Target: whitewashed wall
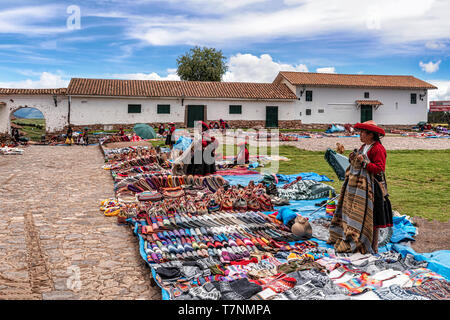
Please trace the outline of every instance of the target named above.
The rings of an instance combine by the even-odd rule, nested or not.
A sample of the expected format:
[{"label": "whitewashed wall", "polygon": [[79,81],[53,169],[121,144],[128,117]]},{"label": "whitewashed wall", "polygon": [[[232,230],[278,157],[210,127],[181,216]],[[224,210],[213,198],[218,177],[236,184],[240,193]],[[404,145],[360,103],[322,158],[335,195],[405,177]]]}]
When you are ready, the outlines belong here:
[{"label": "whitewashed wall", "polygon": [[[378,109],[373,108],[373,120],[378,124],[391,125],[389,124],[408,125],[418,124],[418,121],[427,121],[427,95],[421,102],[419,95],[425,92],[422,90],[403,90],[381,89],[338,88],[314,88],[308,87],[304,90],[313,90],[313,101],[307,103],[305,92],[297,104],[297,115],[302,121],[302,123],[355,123],[361,121],[361,110],[356,108],[355,100],[377,100],[383,103]],[[417,104],[410,104],[410,93],[417,93]],[[300,92],[303,88],[297,86],[297,94],[299,97]],[[364,99],[364,92],[369,92],[369,98]],[[306,109],[311,109],[311,115],[306,115]],[[323,109],[325,113],[319,113],[319,109]]]},{"label": "whitewashed wall", "polygon": [[[183,107],[180,99],[116,98],[104,97],[100,98],[96,97],[71,97],[71,123],[75,125],[114,124],[132,124],[141,122],[145,123],[156,122],[185,122],[185,109],[187,105],[205,105],[207,108],[207,120],[217,120],[221,118],[225,120],[265,120],[265,106],[279,106],[279,120],[291,120],[295,113],[295,101],[274,101],[214,100],[185,99]],[[170,104],[170,114],[157,114],[157,104]],[[141,113],[128,113],[128,104],[141,104]],[[242,105],[242,114],[229,114],[229,105]]]},{"label": "whitewashed wall", "polygon": [[63,96],[57,96],[57,106],[55,107],[54,101],[52,95],[12,95],[8,96],[0,96],[0,102],[6,103],[6,107],[0,104],[0,133],[10,133],[10,117],[12,113],[19,109],[24,107],[35,108],[42,112],[46,122],[46,131],[49,132],[60,130],[62,130],[67,123],[68,108],[67,97]]}]

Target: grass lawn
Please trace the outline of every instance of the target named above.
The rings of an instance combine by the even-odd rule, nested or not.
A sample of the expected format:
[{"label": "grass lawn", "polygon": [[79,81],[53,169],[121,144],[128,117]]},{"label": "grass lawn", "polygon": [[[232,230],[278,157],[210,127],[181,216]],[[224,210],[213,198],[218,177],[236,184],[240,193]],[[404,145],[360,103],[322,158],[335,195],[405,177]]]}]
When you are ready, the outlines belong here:
[{"label": "grass lawn", "polygon": [[[22,119],[21,118],[11,121],[23,127],[19,130],[27,135],[24,135],[31,140],[34,141],[39,141],[41,140],[41,136],[45,134],[45,119]],[[41,125],[42,127],[43,128],[39,128],[32,126],[28,126],[27,124],[37,125]]]},{"label": "grass lawn", "polygon": [[[441,221],[447,221],[450,217],[450,168],[450,150],[396,150],[388,152],[386,175],[391,202],[393,209],[410,216],[418,216],[429,219],[435,219]],[[315,172],[319,174],[328,176],[334,182],[328,182],[339,194],[342,185],[331,167],[324,159],[325,151],[310,151],[302,150],[292,146],[279,146],[279,156],[289,157],[290,161],[280,161],[278,173],[285,174],[295,174],[303,172]],[[152,144],[164,146],[164,142],[157,141]],[[266,154],[270,155],[271,151],[269,147]],[[350,151],[346,151],[344,155],[349,156]],[[235,146],[234,151],[237,155],[237,147]]]},{"label": "grass lawn", "polygon": [[[404,214],[442,221],[450,220],[450,210],[448,206],[450,202],[450,160],[450,150],[397,150],[388,152],[386,175],[391,203],[394,209]],[[326,175],[335,181],[330,183],[339,193],[342,184],[324,158],[324,152],[305,151],[292,146],[280,146],[279,154],[292,160],[287,162],[279,161],[279,173],[286,174],[291,174],[303,172],[313,172]],[[344,154],[348,157],[350,150]]]}]

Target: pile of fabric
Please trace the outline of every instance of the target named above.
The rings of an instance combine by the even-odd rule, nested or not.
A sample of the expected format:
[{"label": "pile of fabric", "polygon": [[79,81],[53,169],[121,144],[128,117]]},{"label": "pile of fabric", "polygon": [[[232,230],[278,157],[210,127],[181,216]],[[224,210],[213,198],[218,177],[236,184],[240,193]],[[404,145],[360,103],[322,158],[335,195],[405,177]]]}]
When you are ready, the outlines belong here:
[{"label": "pile of fabric", "polygon": [[[161,161],[163,152],[159,149],[147,148],[126,148],[104,151],[105,159],[114,179],[116,198],[103,200],[100,210],[107,216],[117,216],[117,222],[129,225],[139,240],[139,249],[141,256],[151,269],[153,278],[162,291],[163,299],[204,300],[285,300],[374,299],[385,300],[408,299],[450,299],[450,285],[446,278],[432,269],[425,260],[419,261],[412,255],[399,253],[386,247],[375,255],[336,253],[333,247],[326,244],[331,218],[324,205],[321,211],[309,216],[303,212],[309,209],[295,210],[299,203],[311,202],[315,213],[314,204],[322,203],[335,195],[334,189],[321,181],[331,181],[326,177],[311,173],[307,173],[294,176],[276,175],[259,175],[260,180],[251,180],[243,184],[230,184],[231,176],[223,177],[219,174],[200,176],[174,174],[170,167],[164,167],[165,161]],[[292,219],[309,221],[312,229],[306,239],[291,231]],[[280,207],[283,200],[292,205]]]},{"label": "pile of fabric", "polygon": [[0,148],[0,155],[22,155],[24,151],[24,150],[20,148],[14,147],[12,147],[4,146]]},{"label": "pile of fabric", "polygon": [[103,139],[102,139],[101,143],[108,144],[106,143],[119,142],[129,142],[142,141],[143,139],[137,135],[135,134],[131,134],[133,135],[120,135],[108,136]]},{"label": "pile of fabric", "polygon": [[280,133],[279,136],[279,141],[298,141],[298,137],[293,135],[291,135]]}]

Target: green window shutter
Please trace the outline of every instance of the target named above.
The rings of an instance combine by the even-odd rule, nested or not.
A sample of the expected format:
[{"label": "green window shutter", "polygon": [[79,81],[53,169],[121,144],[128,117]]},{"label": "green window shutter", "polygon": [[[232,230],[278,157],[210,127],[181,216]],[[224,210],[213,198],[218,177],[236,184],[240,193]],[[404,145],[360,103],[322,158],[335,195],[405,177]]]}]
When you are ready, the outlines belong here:
[{"label": "green window shutter", "polygon": [[410,103],[412,104],[416,104],[417,102],[417,95],[416,93],[412,93],[410,97],[411,102]]},{"label": "green window shutter", "polygon": [[170,105],[166,105],[158,104],[157,107],[157,114],[170,114]]},{"label": "green window shutter", "polygon": [[141,113],[141,105],[139,104],[129,104],[128,107],[128,113]]},{"label": "green window shutter", "polygon": [[229,114],[242,114],[242,106],[240,105],[230,105],[229,108]]},{"label": "green window shutter", "polygon": [[306,93],[306,99],[304,100],[308,101],[312,101],[313,93],[311,90],[307,90]]}]

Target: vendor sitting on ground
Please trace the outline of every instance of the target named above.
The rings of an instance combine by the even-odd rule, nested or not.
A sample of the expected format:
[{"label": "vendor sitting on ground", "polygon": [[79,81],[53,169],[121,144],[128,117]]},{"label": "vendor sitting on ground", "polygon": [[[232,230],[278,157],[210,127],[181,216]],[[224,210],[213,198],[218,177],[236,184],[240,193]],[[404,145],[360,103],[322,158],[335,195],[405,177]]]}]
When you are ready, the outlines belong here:
[{"label": "vendor sitting on ground", "polygon": [[124,136],[125,135],[124,130],[121,126],[119,129],[118,135],[120,136]]},{"label": "vendor sitting on ground", "polygon": [[158,134],[163,135],[164,135],[165,131],[165,127],[163,123],[160,123],[159,127],[158,128]]},{"label": "vendor sitting on ground", "polygon": [[392,227],[393,222],[391,205],[388,196],[385,175],[386,151],[380,140],[380,136],[385,136],[385,131],[371,120],[363,123],[358,123],[353,127],[360,130],[360,139],[363,144],[359,150],[351,153],[349,157],[350,165],[346,172],[346,176],[341,191],[337,207],[330,225],[330,237],[326,243],[333,244],[336,252],[344,252],[377,253],[379,228]]}]

